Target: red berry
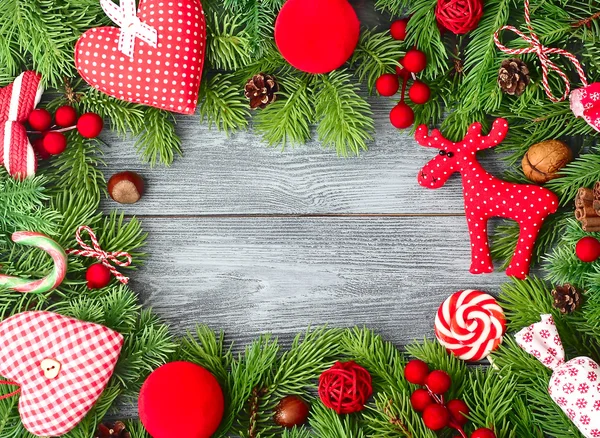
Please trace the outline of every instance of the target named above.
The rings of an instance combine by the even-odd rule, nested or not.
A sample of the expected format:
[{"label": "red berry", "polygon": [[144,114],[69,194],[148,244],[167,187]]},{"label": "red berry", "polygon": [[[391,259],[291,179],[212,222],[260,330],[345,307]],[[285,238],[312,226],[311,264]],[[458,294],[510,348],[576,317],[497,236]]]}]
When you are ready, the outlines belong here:
[{"label": "red berry", "polygon": [[54,131],[50,131],[45,134],[43,138],[42,143],[44,149],[48,154],[55,155],[61,154],[66,149],[67,143],[66,138],[63,133]]},{"label": "red berry", "polygon": [[86,274],[87,285],[89,289],[97,289],[102,288],[108,285],[111,279],[111,273],[109,269],[101,263],[97,263],[92,265],[87,269]]},{"label": "red berry", "polygon": [[381,96],[392,96],[398,92],[399,86],[399,80],[397,75],[388,73],[382,75],[377,79],[376,84],[376,88],[378,92]]},{"label": "red berry", "polygon": [[425,104],[429,100],[431,92],[429,86],[423,82],[416,79],[409,90],[409,97],[413,103],[418,104]]},{"label": "red berry", "polygon": [[[405,80],[407,80],[410,78],[411,72],[410,72],[405,68],[401,66],[396,66],[396,72],[399,77]],[[400,60],[400,64],[402,61],[403,60]]]},{"label": "red berry", "polygon": [[411,405],[415,411],[420,412],[424,411],[425,408],[434,402],[428,391],[424,389],[418,389],[413,392],[410,398]]},{"label": "red berry", "polygon": [[390,111],[390,121],[393,126],[399,129],[404,129],[410,127],[414,122],[414,118],[415,118],[413,110],[404,102],[400,102]]},{"label": "red berry", "polygon": [[39,137],[34,140],[31,143],[34,150],[42,160],[50,158],[51,155],[46,151],[43,145],[43,137]]},{"label": "red berry", "polygon": [[47,110],[40,108],[33,110],[30,114],[28,118],[29,125],[35,130],[40,131],[44,131],[49,129],[51,125],[52,121],[52,116]]},{"label": "red berry", "polygon": [[89,113],[82,114],[77,122],[77,130],[83,137],[88,138],[94,138],[99,135],[103,128],[103,121],[101,117],[97,114],[89,112]]},{"label": "red berry", "polygon": [[459,424],[462,425],[466,424],[468,420],[467,416],[469,413],[469,409],[466,403],[461,400],[455,399],[448,402],[446,406],[450,413],[452,418]]},{"label": "red berry", "polygon": [[495,433],[491,430],[487,428],[481,428],[476,430],[471,434],[471,438],[496,438],[496,437]]},{"label": "red berry", "polygon": [[395,21],[391,24],[390,29],[391,36],[396,40],[404,41],[406,37],[406,29],[408,22],[408,18],[404,18]]},{"label": "red berry", "polygon": [[581,261],[586,262],[593,262],[600,257],[600,241],[592,236],[586,236],[579,240],[576,245],[575,251],[577,256]]},{"label": "red berry", "polygon": [[413,73],[418,73],[425,69],[427,65],[427,58],[425,54],[421,51],[417,49],[410,49],[405,55],[401,62],[404,67],[409,71]]},{"label": "red berry", "polygon": [[426,379],[425,384],[434,394],[442,395],[447,392],[450,388],[451,384],[451,379],[449,375],[444,371],[438,370],[434,370],[428,375]]},{"label": "red berry", "polygon": [[437,431],[449,425],[450,419],[450,414],[446,407],[442,405],[436,404],[431,404],[425,408],[422,417],[424,423],[426,427],[432,430]]},{"label": "red berry", "polygon": [[429,367],[425,362],[415,359],[408,362],[405,367],[404,371],[404,375],[407,381],[414,384],[419,385],[423,385],[429,373]]},{"label": "red berry", "polygon": [[72,126],[76,123],[77,119],[77,112],[71,105],[65,105],[58,108],[55,113],[55,121],[58,126],[64,127],[68,127]]}]

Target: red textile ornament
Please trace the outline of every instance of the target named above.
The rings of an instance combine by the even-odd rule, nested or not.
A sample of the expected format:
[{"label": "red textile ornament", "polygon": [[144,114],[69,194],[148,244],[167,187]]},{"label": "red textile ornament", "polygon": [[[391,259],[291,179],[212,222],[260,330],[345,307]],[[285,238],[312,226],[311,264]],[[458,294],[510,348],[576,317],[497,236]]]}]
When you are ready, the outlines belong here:
[{"label": "red textile ornament", "polygon": [[466,403],[461,400],[456,399],[448,402],[446,406],[450,413],[452,418],[461,426],[465,425],[468,421],[469,409]]},{"label": "red textile ornament", "polygon": [[179,361],[166,364],[153,371],[145,381],[140,391],[138,405],[140,419],[150,435],[155,438],[210,438],[217,429],[222,419],[224,410],[224,398],[222,390],[217,380],[209,371],[198,365],[188,362]]},{"label": "red textile ornament", "polygon": [[390,112],[390,121],[393,126],[399,129],[404,129],[410,127],[414,122],[414,111],[404,102],[400,102],[395,106],[394,106]]},{"label": "red textile ornament", "polygon": [[75,47],[75,66],[84,80],[99,91],[121,100],[143,104],[178,113],[193,114],[196,108],[206,45],[206,30],[204,14],[199,0],[179,0],[171,2],[160,0],[141,0],[137,12],[134,0],[121,0],[118,6],[110,0],[100,0],[100,4],[110,19],[120,27],[99,27],[88,30],[78,40]]},{"label": "red textile ornament", "polygon": [[423,361],[415,359],[408,362],[405,367],[404,371],[404,375],[407,381],[410,383],[418,385],[424,385],[427,377],[429,373],[429,368],[428,364]]},{"label": "red textile ornament", "polygon": [[111,273],[109,269],[101,263],[96,263],[89,266],[86,272],[87,287],[90,289],[100,289],[106,287],[110,283],[111,277]]},{"label": "red textile ornament", "polygon": [[442,395],[447,392],[450,388],[451,384],[451,379],[449,375],[445,371],[439,370],[433,370],[427,377],[424,384],[428,387],[431,392],[438,395]]},{"label": "red textile ornament", "polygon": [[411,405],[416,412],[421,412],[425,410],[425,408],[434,402],[427,390],[423,389],[416,389],[412,394],[410,398]]},{"label": "red textile ornament", "polygon": [[99,135],[103,128],[103,121],[101,117],[97,114],[89,112],[82,115],[77,122],[76,126],[78,131],[82,137],[87,138],[94,138]]},{"label": "red textile ornament", "polygon": [[471,434],[471,438],[496,438],[496,437],[495,433],[491,430],[487,428],[481,428],[476,430]]},{"label": "red textile ornament", "polygon": [[58,126],[63,127],[68,127],[72,126],[76,123],[77,119],[77,112],[72,106],[68,105],[63,105],[56,110],[55,115],[55,121]]},{"label": "red textile ornament", "polygon": [[35,130],[40,131],[45,131],[49,129],[51,125],[52,121],[52,116],[46,109],[40,108],[36,108],[29,114],[28,121],[29,125]]},{"label": "red textile ornament", "polygon": [[407,35],[406,30],[409,19],[404,17],[403,19],[399,19],[393,22],[390,27],[390,33],[392,37],[396,40],[404,41]]},{"label": "red textile ornament", "polygon": [[66,149],[67,143],[66,138],[63,133],[59,132],[52,131],[46,133],[43,138],[42,143],[43,148],[48,154],[53,155],[57,155],[62,153]]},{"label": "red textile ornament", "polygon": [[418,104],[425,104],[430,98],[431,91],[428,85],[421,81],[415,80],[409,89],[409,97],[413,103]]},{"label": "red textile ornament", "polygon": [[592,236],[587,236],[580,239],[577,243],[575,248],[576,256],[582,261],[588,263],[596,261],[600,256],[600,241]]},{"label": "red textile ornament", "polygon": [[570,103],[571,109],[576,117],[581,117],[591,126],[597,131],[600,132],[600,83],[596,82],[573,91],[570,96]]},{"label": "red textile ornament", "polygon": [[276,44],[281,54],[293,67],[306,72],[316,74],[328,73],[342,66],[351,56],[359,40],[360,24],[357,16],[353,8],[347,0],[287,0],[281,9],[275,23],[274,34]]},{"label": "red textile ornament", "polygon": [[318,395],[325,406],[332,409],[339,414],[346,414],[358,412],[364,409],[364,405],[372,394],[372,378],[368,371],[364,368],[352,361],[346,362],[337,362],[328,370],[322,373],[319,379]]},{"label": "red textile ornament", "polygon": [[439,430],[449,425],[450,419],[450,414],[446,407],[442,405],[438,404],[432,404],[427,406],[422,414],[422,418],[425,425],[428,428],[435,431]]},{"label": "red textile ornament", "polygon": [[397,75],[389,73],[387,73],[380,76],[376,81],[376,88],[378,92],[381,96],[392,96],[398,92],[399,86],[399,80]]},{"label": "red textile ornament", "polygon": [[477,27],[483,14],[483,0],[438,0],[435,12],[436,18],[439,25],[453,33],[458,35],[467,33]]},{"label": "red textile ornament", "polygon": [[414,48],[407,51],[403,59],[400,61],[403,67],[404,67],[410,72],[415,74],[420,72],[426,68],[427,64],[427,58],[425,53],[415,48]]},{"label": "red textile ornament", "polygon": [[470,272],[476,274],[493,272],[493,266],[488,244],[487,223],[490,217],[506,217],[519,223],[520,234],[513,257],[506,271],[506,275],[524,279],[528,274],[535,242],[544,220],[558,209],[558,197],[549,190],[539,186],[511,183],[498,179],[486,171],[477,161],[476,152],[494,147],[503,141],[508,131],[508,122],[500,117],[493,124],[493,128],[487,136],[481,135],[481,123],[472,124],[463,140],[455,143],[443,137],[439,130],[433,130],[431,135],[427,135],[427,126],[421,125],[417,130],[415,136],[418,143],[422,146],[439,149],[439,154],[420,170],[417,180],[421,186],[433,189],[443,186],[453,173],[459,172],[463,179],[463,194],[467,221],[470,234],[472,259]]}]

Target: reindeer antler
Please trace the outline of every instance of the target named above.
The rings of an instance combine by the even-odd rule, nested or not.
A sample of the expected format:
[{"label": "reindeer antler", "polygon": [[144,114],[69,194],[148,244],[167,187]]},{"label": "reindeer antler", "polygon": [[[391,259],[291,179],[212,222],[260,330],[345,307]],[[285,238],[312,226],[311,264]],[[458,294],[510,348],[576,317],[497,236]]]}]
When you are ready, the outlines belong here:
[{"label": "reindeer antler", "polygon": [[431,130],[431,135],[428,135],[428,129],[426,125],[422,124],[417,129],[415,133],[415,139],[421,146],[435,148],[440,149],[444,149],[447,145],[452,143],[442,135],[438,129]]},{"label": "reindeer antler", "polygon": [[481,136],[482,125],[478,122],[472,124],[469,129],[463,141],[468,146],[473,143],[477,152],[485,149],[495,147],[504,140],[508,132],[508,123],[504,118],[499,118],[494,121],[491,131],[485,136]]}]

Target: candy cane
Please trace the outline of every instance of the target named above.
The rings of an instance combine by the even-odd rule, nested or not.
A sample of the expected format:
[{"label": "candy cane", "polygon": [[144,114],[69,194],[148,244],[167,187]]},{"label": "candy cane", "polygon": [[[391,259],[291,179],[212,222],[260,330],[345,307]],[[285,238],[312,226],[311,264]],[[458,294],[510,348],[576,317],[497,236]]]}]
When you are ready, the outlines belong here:
[{"label": "candy cane", "polygon": [[43,293],[54,289],[60,285],[66,275],[67,267],[67,256],[63,248],[57,242],[45,235],[37,232],[21,231],[12,234],[12,241],[18,244],[36,247],[46,252],[52,257],[54,264],[52,271],[46,276],[40,279],[35,280],[13,276],[5,275],[0,275],[0,287],[11,289],[19,292],[26,293],[32,292],[37,293]]}]

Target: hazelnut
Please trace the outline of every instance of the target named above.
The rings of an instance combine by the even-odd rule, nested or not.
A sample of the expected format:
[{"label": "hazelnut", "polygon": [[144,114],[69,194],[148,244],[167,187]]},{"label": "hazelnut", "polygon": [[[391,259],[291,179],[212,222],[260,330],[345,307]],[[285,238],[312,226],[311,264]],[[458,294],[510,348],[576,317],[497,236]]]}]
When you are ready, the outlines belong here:
[{"label": "hazelnut", "polygon": [[547,140],[531,146],[522,159],[522,168],[525,175],[530,181],[537,183],[545,183],[558,177],[558,171],[560,170],[573,159],[572,153],[567,144],[559,140]]},{"label": "hazelnut", "polygon": [[114,174],[108,181],[108,192],[111,198],[115,201],[122,204],[131,204],[137,202],[142,196],[144,189],[144,181],[140,175],[131,171],[125,171]]}]

